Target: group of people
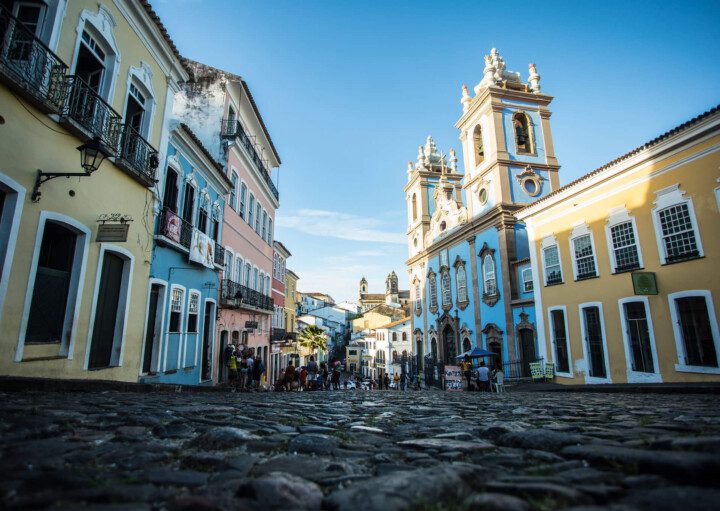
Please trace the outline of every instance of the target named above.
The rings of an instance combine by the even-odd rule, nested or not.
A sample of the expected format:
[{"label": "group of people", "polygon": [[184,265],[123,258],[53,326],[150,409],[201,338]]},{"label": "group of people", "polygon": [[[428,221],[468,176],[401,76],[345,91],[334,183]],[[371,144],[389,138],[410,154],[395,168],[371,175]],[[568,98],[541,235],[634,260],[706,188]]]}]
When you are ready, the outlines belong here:
[{"label": "group of people", "polygon": [[335,362],[330,368],[326,362],[322,362],[318,365],[313,356],[310,356],[308,364],[305,366],[295,367],[292,362],[286,367],[281,377],[275,384],[275,390],[296,391],[329,390],[340,390],[340,370]]},{"label": "group of people", "polygon": [[228,370],[228,385],[234,389],[243,390],[258,388],[266,369],[260,356],[255,357],[252,350],[242,350],[233,344],[228,344],[225,349],[224,357],[226,366]]},{"label": "group of people", "polygon": [[501,367],[490,368],[486,365],[484,360],[480,362],[479,366],[475,369],[470,358],[467,354],[460,364],[460,367],[467,382],[467,391],[476,390],[486,392],[492,391],[492,382],[497,380],[503,377]]}]

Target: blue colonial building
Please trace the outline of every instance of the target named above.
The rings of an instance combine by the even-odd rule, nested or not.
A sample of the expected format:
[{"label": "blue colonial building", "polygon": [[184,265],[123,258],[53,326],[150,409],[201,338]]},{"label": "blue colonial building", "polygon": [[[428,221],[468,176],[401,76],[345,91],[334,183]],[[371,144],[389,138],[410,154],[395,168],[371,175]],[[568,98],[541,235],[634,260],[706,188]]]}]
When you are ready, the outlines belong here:
[{"label": "blue colonial building", "polygon": [[215,341],[219,280],[224,254],[221,242],[224,204],[231,185],[220,164],[216,162],[189,127],[178,122],[171,131],[166,160],[156,190],[158,207],[152,255],[141,377],[141,382],[195,385],[211,385],[217,372],[220,349]]},{"label": "blue colonial building", "polygon": [[464,85],[461,101],[463,113],[456,125],[462,145],[464,173],[460,171],[455,151],[451,149],[448,157],[438,151],[431,137],[419,149],[417,160],[408,164],[408,182],[405,188],[408,210],[409,273],[413,303],[413,326],[416,354],[427,361],[455,364],[457,355],[478,345],[500,355],[493,363],[503,364],[507,376],[528,376],[529,363],[544,357],[544,346],[537,343],[535,314],[527,235],[524,225],[513,216],[516,211],[558,188],[558,164],[555,158],[549,121],[551,97],[540,93],[539,76],[531,63],[528,83],[522,81],[519,73],[507,71],[502,58],[494,48],[486,57],[483,79],[474,87],[474,98]]}]

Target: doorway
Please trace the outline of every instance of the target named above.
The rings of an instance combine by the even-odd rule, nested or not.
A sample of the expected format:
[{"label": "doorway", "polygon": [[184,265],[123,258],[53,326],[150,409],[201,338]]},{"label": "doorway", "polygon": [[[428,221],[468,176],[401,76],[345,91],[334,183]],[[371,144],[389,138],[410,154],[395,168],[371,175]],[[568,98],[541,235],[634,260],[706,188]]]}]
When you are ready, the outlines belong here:
[{"label": "doorway", "polygon": [[534,335],[534,331],[528,328],[518,329],[520,345],[520,351],[522,367],[522,373],[523,377],[531,377],[530,364],[536,360],[535,342]]},{"label": "doorway", "polygon": [[121,257],[114,253],[106,251],[103,258],[100,286],[97,298],[89,362],[88,369],[95,369],[109,367],[112,361],[114,348],[118,350],[115,358],[119,358],[120,343],[116,343],[117,337],[116,333],[124,266],[124,261]]},{"label": "doorway", "polygon": [[228,345],[229,339],[228,331],[224,330],[220,332],[220,341],[219,346],[217,351],[218,371],[218,383],[226,381],[228,377],[228,369],[227,365],[229,361],[225,359],[225,355],[226,349]]},{"label": "doorway", "polygon": [[162,333],[162,313],[164,300],[160,297],[164,295],[164,286],[160,284],[152,284],[151,287],[148,306],[147,321],[142,371],[143,373],[153,375],[159,370],[159,361],[160,345]]},{"label": "doorway", "polygon": [[202,361],[201,380],[210,380],[212,377],[212,342],[214,330],[214,322],[212,318],[214,314],[214,304],[207,300],[205,303],[203,323],[202,346]]},{"label": "doorway", "polygon": [[450,326],[446,326],[443,331],[444,357],[444,361],[446,365],[455,365],[457,352],[455,341],[455,335],[454,331]]},{"label": "doorway", "polygon": [[596,305],[582,308],[585,330],[585,339],[589,365],[589,377],[606,378],[607,374],[604,357],[603,336],[599,309]]}]

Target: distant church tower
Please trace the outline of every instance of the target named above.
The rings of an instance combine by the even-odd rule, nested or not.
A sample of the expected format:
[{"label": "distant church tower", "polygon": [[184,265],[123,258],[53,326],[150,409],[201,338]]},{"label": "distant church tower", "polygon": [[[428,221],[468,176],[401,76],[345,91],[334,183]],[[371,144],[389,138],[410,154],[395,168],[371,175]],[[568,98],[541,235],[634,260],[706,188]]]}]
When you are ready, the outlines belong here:
[{"label": "distant church tower", "polygon": [[386,305],[399,304],[398,278],[395,272],[393,271],[386,277],[386,284],[385,301]]},{"label": "distant church tower", "polygon": [[364,276],[360,281],[359,286],[359,293],[361,299],[362,295],[368,293],[368,282]]}]

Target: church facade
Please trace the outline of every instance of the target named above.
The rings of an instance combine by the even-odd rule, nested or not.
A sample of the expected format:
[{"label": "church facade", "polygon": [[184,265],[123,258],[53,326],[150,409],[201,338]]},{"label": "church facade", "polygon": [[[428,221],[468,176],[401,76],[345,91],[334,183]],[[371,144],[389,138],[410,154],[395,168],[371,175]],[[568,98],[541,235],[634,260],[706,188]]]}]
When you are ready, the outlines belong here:
[{"label": "church facade", "polygon": [[525,226],[515,218],[514,212],[558,189],[558,165],[553,148],[549,106],[553,98],[541,92],[535,65],[530,63],[528,82],[521,81],[520,73],[508,71],[500,54],[494,49],[485,58],[484,75],[471,94],[465,85],[461,92],[462,115],[455,125],[459,132],[464,172],[460,170],[456,152],[450,148],[449,157],[439,152],[431,136],[419,149],[417,161],[408,163],[406,193],[408,212],[407,234],[409,257],[406,262],[411,288],[414,352],[425,360],[454,364],[456,355],[477,346],[495,352],[499,357],[493,363],[502,363],[508,376],[523,376],[529,373],[529,363],[545,356],[545,347],[537,342],[532,273]]},{"label": "church facade", "polygon": [[386,290],[384,294],[380,293],[369,293],[368,282],[364,276],[359,283],[359,299],[358,303],[362,313],[363,313],[379,305],[385,305],[393,307],[406,307],[410,302],[410,294],[409,290],[399,290],[398,277],[393,270],[387,277],[385,282],[386,286]]}]

